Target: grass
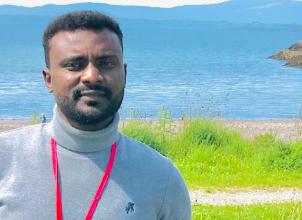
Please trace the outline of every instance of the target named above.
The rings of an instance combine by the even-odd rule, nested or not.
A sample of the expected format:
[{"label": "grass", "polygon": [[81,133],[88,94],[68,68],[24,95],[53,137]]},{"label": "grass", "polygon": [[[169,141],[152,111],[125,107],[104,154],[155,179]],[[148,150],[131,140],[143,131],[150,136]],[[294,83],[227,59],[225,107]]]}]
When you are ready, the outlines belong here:
[{"label": "grass", "polygon": [[[278,139],[273,134],[267,134],[259,136],[252,140],[245,139],[240,133],[228,130],[218,125],[213,121],[204,119],[184,120],[180,122],[174,122],[168,112],[163,111],[157,123],[133,119],[128,121],[122,125],[121,132],[151,146],[167,157],[171,158],[182,174],[187,184],[190,189],[203,188],[217,188],[222,189],[231,187],[234,188],[295,187],[302,188],[302,142],[288,143]],[[175,129],[174,126],[178,124],[183,129]]]},{"label": "grass", "polygon": [[270,220],[297,220],[302,219],[302,203],[286,203],[284,204],[275,204],[255,205],[233,206],[202,206],[204,205],[193,206],[192,211],[192,219],[195,220],[243,220],[241,219],[248,220],[263,220],[261,219]]},{"label": "grass", "polygon": [[[253,140],[247,140],[239,133],[224,128],[220,126],[213,121],[205,119],[200,119],[177,121],[173,121],[171,117],[167,112],[163,112],[162,115],[157,122],[145,121],[133,119],[128,121],[121,126],[121,131],[125,134],[151,146],[164,155],[171,158],[181,172],[186,182],[190,189],[203,188],[210,193],[212,189],[239,188],[252,188],[289,187],[302,188],[302,142],[288,143],[275,137],[273,134],[266,134],[255,137]],[[234,220],[238,219],[255,220],[267,219],[294,220],[302,219],[302,203],[285,203],[283,204],[265,204],[234,206],[221,206],[199,205],[193,206],[192,211],[192,220],[217,220]]]}]

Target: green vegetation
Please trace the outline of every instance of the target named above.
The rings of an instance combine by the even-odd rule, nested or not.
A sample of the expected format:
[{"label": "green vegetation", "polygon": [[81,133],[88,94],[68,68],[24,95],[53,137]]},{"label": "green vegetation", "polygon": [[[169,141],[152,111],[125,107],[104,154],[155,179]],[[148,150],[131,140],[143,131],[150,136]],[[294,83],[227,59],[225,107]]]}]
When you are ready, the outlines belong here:
[{"label": "green vegetation", "polygon": [[132,119],[124,123],[121,128],[122,132],[127,135],[145,143],[153,147],[164,155],[171,158],[179,169],[184,177],[189,189],[204,188],[211,190],[211,188],[222,189],[230,187],[245,188],[282,187],[302,187],[302,142],[288,143],[278,139],[273,134],[267,134],[259,136],[252,140],[247,140],[239,133],[225,129],[210,120],[201,119],[173,121],[171,115],[167,110],[162,109],[158,122]]},{"label": "green vegetation", "polygon": [[192,211],[193,209],[192,218],[194,220],[243,220],[241,219],[248,220],[264,220],[262,219],[269,220],[267,219],[274,220],[297,220],[302,219],[302,203],[288,203],[284,204],[270,204],[256,205],[234,206],[193,206]]},{"label": "green vegetation", "polygon": [[33,112],[31,118],[31,124],[35,124],[39,123],[39,118],[37,113],[35,112]]},{"label": "green vegetation", "polygon": [[[121,129],[123,133],[147,144],[153,147],[163,154],[172,159],[183,175],[187,184],[190,189],[203,188],[210,193],[212,189],[241,188],[293,187],[302,188],[302,141],[292,143],[288,143],[275,137],[273,134],[266,134],[255,137],[253,140],[247,140],[239,133],[223,128],[211,120],[201,119],[173,121],[171,115],[167,110],[163,109],[160,114],[160,119],[156,121],[151,121],[131,119],[123,123]],[[302,203],[296,203],[275,204],[265,204],[234,206],[221,206],[199,205],[194,205],[192,214],[193,220],[239,220],[244,219],[248,220],[275,219],[283,220],[287,219],[294,220],[302,219]]]}]

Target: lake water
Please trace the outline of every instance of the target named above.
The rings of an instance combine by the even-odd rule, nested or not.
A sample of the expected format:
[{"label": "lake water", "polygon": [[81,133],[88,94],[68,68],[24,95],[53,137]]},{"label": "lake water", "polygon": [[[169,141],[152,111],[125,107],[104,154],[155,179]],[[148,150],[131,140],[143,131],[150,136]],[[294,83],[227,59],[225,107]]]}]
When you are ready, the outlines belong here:
[{"label": "lake water", "polygon": [[[128,117],[130,112],[135,112],[138,117],[156,118],[161,108],[168,108],[172,113],[173,117],[178,118],[184,115],[198,115],[238,119],[281,118],[293,118],[300,117],[300,111],[302,104],[302,69],[285,67],[282,62],[267,58],[278,51],[289,46],[302,38],[302,25],[294,25],[234,24],[218,22],[163,21],[141,20],[120,20],[124,33],[125,60],[128,65],[128,76],[125,96],[121,111],[122,117]],[[35,112],[40,113],[45,111],[47,116],[51,117],[54,100],[51,94],[47,93],[43,83],[41,71],[44,66],[43,50],[41,44],[42,31],[50,20],[50,17],[25,16],[0,16],[0,118],[28,118]]]}]

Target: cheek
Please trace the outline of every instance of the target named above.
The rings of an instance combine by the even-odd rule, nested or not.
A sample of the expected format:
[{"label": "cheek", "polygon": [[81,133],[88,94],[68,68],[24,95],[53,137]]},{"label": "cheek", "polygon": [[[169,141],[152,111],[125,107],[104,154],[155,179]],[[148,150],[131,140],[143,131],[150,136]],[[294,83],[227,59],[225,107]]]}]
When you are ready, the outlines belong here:
[{"label": "cheek", "polygon": [[112,87],[116,89],[123,88],[125,83],[125,74],[123,72],[119,71],[106,75],[107,77],[106,76],[106,81],[110,87]]},{"label": "cheek", "polygon": [[124,78],[120,77],[111,77],[110,80],[106,81],[108,82],[108,85],[111,89],[113,93],[119,93],[124,87]]},{"label": "cheek", "polygon": [[56,93],[61,94],[68,94],[72,88],[73,88],[78,85],[79,81],[77,80],[77,76],[69,74],[58,74],[57,76],[53,78],[53,87]]}]

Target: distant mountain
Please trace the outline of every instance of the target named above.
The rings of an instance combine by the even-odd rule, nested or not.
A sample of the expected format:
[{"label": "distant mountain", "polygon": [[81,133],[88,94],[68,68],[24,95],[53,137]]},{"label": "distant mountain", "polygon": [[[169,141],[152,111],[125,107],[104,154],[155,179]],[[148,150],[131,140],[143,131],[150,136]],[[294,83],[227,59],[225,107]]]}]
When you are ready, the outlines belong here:
[{"label": "distant mountain", "polygon": [[117,18],[140,19],[176,20],[192,20],[215,21],[238,22],[243,22],[278,23],[282,24],[293,23],[302,24],[302,1],[286,0],[231,0],[222,3],[207,5],[182,6],[170,8],[147,7],[137,6],[123,6],[95,3],[84,3],[65,5],[48,5],[30,8],[10,5],[4,5],[0,6],[0,15],[32,15],[55,16],[69,11],[82,10],[95,10],[102,11]]}]

